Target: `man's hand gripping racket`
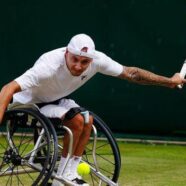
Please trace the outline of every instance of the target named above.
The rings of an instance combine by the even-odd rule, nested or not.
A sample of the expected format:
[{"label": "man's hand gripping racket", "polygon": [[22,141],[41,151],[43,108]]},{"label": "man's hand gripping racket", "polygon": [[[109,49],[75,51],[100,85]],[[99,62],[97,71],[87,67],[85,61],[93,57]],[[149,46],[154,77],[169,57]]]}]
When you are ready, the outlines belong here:
[{"label": "man's hand gripping racket", "polygon": [[[181,69],[180,73],[180,77],[184,79],[186,74],[186,60],[185,60]],[[180,90],[183,86],[183,84],[181,84],[177,86]]]}]

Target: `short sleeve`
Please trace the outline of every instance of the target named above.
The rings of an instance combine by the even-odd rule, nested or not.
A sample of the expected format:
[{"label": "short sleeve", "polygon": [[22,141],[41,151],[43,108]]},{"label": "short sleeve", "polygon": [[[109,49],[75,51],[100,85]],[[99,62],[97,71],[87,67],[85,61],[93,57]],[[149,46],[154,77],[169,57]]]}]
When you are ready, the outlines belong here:
[{"label": "short sleeve", "polygon": [[122,72],[124,68],[124,66],[113,60],[109,57],[103,53],[99,52],[99,60],[97,62],[99,67],[98,72],[99,72],[106,75],[115,76],[119,76]]},{"label": "short sleeve", "polygon": [[51,67],[50,66],[47,62],[47,58],[45,56],[41,56],[36,62],[34,66],[28,70],[23,74],[14,80],[20,85],[21,89],[21,90],[25,90],[32,87],[39,86],[41,82],[45,82],[46,81],[54,74],[55,70]]}]

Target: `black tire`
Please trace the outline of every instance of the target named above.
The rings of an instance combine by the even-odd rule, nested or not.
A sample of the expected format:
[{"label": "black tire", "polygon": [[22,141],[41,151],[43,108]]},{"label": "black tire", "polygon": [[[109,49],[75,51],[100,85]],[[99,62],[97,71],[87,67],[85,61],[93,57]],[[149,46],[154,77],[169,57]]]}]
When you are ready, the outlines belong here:
[{"label": "black tire", "polygon": [[[0,147],[0,176],[4,175],[0,179],[0,185],[14,185],[12,186],[21,185],[28,185],[36,186],[40,185],[44,186],[47,182],[50,177],[52,172],[51,168],[55,166],[55,162],[57,157],[57,137],[52,128],[51,123],[47,122],[43,116],[39,112],[29,108],[7,110],[2,123],[0,127]],[[34,146],[35,146],[34,131],[39,131],[43,130],[44,134],[42,137],[42,144],[37,150],[38,153],[34,156],[33,164],[28,163],[31,157],[31,153],[35,151]],[[51,158],[51,151],[53,151],[54,158]],[[7,140],[8,132],[11,140]],[[5,175],[9,170],[9,174],[5,176]],[[52,143],[50,142],[52,138]],[[12,144],[9,142],[12,141]]]},{"label": "black tire", "polygon": [[[112,134],[111,130],[105,122],[95,114],[92,112],[90,112],[94,119],[94,126],[96,127],[98,134],[98,139],[103,139],[97,144],[96,149],[96,158],[98,163],[99,171],[104,175],[112,180],[113,182],[117,183],[119,176],[121,164],[120,152],[116,141]],[[84,161],[88,163],[92,166],[95,167],[94,162],[91,156],[92,152],[92,147],[93,141],[90,140],[90,141],[86,148],[83,158]],[[100,181],[98,177],[91,173],[89,177],[87,179],[90,184],[91,181],[91,185],[95,186],[98,185],[99,181]]]}]

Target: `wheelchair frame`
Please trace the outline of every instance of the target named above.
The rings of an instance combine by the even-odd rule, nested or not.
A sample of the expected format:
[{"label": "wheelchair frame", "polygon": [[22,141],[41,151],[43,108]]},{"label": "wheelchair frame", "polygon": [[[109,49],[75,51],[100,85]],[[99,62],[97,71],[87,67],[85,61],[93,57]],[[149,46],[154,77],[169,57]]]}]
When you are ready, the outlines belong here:
[{"label": "wheelchair frame", "polygon": [[[2,127],[0,128],[7,127],[0,131],[2,139],[0,142],[1,151],[0,152],[0,177],[7,177],[6,185],[10,184],[15,186],[15,180],[17,180],[18,185],[24,185],[19,177],[22,174],[28,174],[28,178],[33,180],[32,186],[40,185],[45,186],[49,180],[54,179],[61,181],[64,184],[75,186],[75,184],[61,176],[56,176],[56,169],[57,163],[60,157],[60,152],[63,147],[58,142],[58,137],[61,136],[57,134],[58,128],[63,129],[62,132],[68,132],[70,139],[66,164],[66,166],[72,154],[73,136],[71,130],[67,127],[62,125],[62,122],[58,123],[57,125],[40,113],[36,105],[32,104],[24,105],[11,105],[5,114]],[[93,131],[90,147],[85,150],[82,161],[89,163],[91,170],[90,176],[92,185],[103,185],[118,186],[117,182],[119,177],[121,162],[119,149],[110,129],[97,115],[92,112],[89,113],[94,117]],[[109,146],[109,150],[112,156],[111,160],[104,157],[108,155],[107,154],[103,156],[98,151],[105,146]],[[100,167],[101,162],[97,160],[98,158],[110,165],[112,169],[112,173]],[[106,137],[106,143],[97,147],[97,141],[100,136]],[[22,130],[25,132],[21,137],[17,136]],[[32,178],[31,174],[36,172],[37,174],[36,178]],[[29,148],[30,146],[34,148],[26,153],[26,148]],[[35,134],[27,136],[30,132]],[[6,147],[1,142],[6,143]],[[25,143],[29,141],[29,146]],[[17,139],[21,141],[17,143]],[[17,167],[23,167],[20,169]]]}]

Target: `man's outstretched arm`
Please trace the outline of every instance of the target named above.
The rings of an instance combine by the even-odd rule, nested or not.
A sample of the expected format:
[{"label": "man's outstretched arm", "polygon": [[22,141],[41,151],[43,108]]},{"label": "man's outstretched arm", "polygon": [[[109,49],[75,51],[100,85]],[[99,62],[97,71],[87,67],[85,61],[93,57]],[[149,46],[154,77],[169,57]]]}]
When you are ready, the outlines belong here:
[{"label": "man's outstretched arm", "polygon": [[140,84],[151,85],[156,85],[163,86],[171,88],[176,88],[178,85],[186,83],[186,80],[181,78],[179,74],[180,73],[173,74],[175,75],[170,78],[158,75],[146,70],[141,69],[136,67],[124,67],[123,72],[117,77],[124,79]]},{"label": "man's outstretched arm", "polygon": [[9,83],[3,87],[0,93],[0,124],[3,118],[4,113],[13,96],[14,93],[21,91],[21,87],[19,85],[16,81],[13,81]]}]

